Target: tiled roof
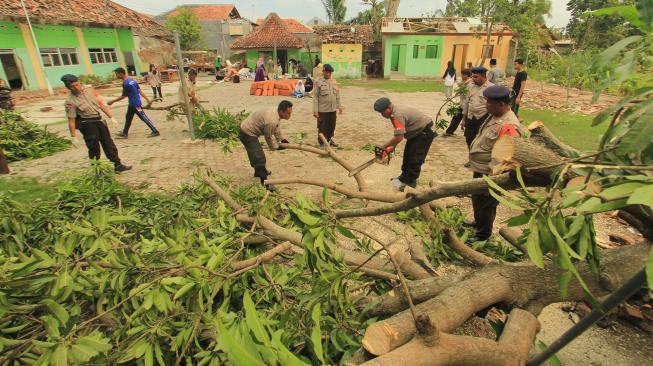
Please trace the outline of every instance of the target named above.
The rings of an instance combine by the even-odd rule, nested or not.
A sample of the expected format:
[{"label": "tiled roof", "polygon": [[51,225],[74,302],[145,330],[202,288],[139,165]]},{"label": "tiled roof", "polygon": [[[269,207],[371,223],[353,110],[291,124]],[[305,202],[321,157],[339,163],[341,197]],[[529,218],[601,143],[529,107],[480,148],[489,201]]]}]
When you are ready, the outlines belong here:
[{"label": "tiled roof", "polygon": [[304,41],[290,32],[279,16],[275,13],[271,13],[265,20],[263,24],[257,28],[254,32],[238,39],[229,47],[232,49],[259,49],[266,48],[293,49],[304,47]]},{"label": "tiled roof", "polygon": [[[184,8],[189,8],[196,17],[200,20],[208,21],[213,20],[224,20],[241,18],[240,14],[233,4],[220,4],[216,5],[185,5]],[[179,9],[176,9],[164,15],[165,17],[174,16],[179,13]]]},{"label": "tiled roof", "polygon": [[[313,29],[309,27],[301,22],[295,19],[291,18],[282,19],[282,20],[287,29],[292,33],[313,33]],[[258,19],[256,22],[259,27],[264,23],[265,19]]]},{"label": "tiled roof", "polygon": [[[31,21],[35,23],[58,24],[70,24],[86,26],[112,26],[118,28],[132,28],[147,36],[166,38],[171,38],[171,33],[164,27],[147,16],[107,0],[24,0]],[[0,18],[16,21],[26,21],[20,1],[14,0],[0,0]]]},{"label": "tiled roof", "polygon": [[371,45],[374,43],[373,36],[373,29],[371,25],[322,25],[320,26],[314,26],[313,29],[315,34],[320,37],[322,43],[331,44],[356,44]]}]

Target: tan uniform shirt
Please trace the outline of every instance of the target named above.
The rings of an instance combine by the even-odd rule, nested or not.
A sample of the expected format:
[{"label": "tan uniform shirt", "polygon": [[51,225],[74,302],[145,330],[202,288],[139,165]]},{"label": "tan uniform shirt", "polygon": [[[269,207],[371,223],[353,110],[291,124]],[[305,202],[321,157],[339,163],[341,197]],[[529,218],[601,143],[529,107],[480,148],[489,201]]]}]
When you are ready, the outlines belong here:
[{"label": "tan uniform shirt", "polygon": [[341,108],[340,95],[339,87],[336,81],[332,79],[325,79],[321,77],[314,83],[313,98],[313,112],[333,112],[340,108]]},{"label": "tan uniform shirt", "polygon": [[403,135],[408,140],[418,135],[432,120],[430,117],[418,110],[411,107],[399,106],[393,105],[393,112],[390,118],[394,128],[394,135]]},{"label": "tan uniform shirt", "polygon": [[465,109],[465,116],[468,120],[475,116],[478,120],[479,119],[488,113],[486,107],[486,101],[483,92],[489,87],[493,85],[487,80],[483,85],[479,86],[472,82],[468,87],[468,94],[466,103],[467,107]]},{"label": "tan uniform shirt", "polygon": [[491,159],[491,153],[494,145],[502,133],[502,129],[507,125],[512,125],[521,135],[521,127],[518,117],[511,111],[509,111],[500,117],[493,116],[486,121],[481,127],[477,136],[473,141],[470,147],[469,160],[473,171],[484,174],[490,174],[491,169],[490,165]]},{"label": "tan uniform shirt", "polygon": [[322,71],[322,66],[315,66],[312,71],[312,77],[315,81],[323,76]]},{"label": "tan uniform shirt", "polygon": [[100,113],[101,109],[93,93],[91,88],[84,88],[79,95],[72,94],[71,92],[65,102],[66,113],[68,118],[75,118],[78,116],[83,119],[97,119],[101,117]]},{"label": "tan uniform shirt", "polygon": [[459,88],[465,87],[466,90],[463,96],[462,93],[459,97],[463,115],[464,116],[466,115],[467,101],[470,87],[473,82],[471,78],[466,81],[461,81],[457,84]]},{"label": "tan uniform shirt", "polygon": [[271,150],[277,150],[280,142],[283,138],[279,125],[280,119],[276,106],[268,108],[259,110],[250,115],[246,120],[242,122],[240,128],[242,132],[250,136],[255,137],[264,136],[267,143]]}]

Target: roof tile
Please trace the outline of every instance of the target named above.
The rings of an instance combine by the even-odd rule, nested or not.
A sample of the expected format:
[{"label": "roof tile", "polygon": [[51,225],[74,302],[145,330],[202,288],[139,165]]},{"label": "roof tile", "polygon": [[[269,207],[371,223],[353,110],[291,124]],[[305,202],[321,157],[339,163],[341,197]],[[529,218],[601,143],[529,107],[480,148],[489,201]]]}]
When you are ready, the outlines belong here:
[{"label": "roof tile", "polygon": [[271,13],[265,20],[263,24],[252,33],[236,40],[230,47],[232,49],[255,49],[268,48],[295,49],[304,47],[304,41],[290,32],[279,16],[275,13]]}]

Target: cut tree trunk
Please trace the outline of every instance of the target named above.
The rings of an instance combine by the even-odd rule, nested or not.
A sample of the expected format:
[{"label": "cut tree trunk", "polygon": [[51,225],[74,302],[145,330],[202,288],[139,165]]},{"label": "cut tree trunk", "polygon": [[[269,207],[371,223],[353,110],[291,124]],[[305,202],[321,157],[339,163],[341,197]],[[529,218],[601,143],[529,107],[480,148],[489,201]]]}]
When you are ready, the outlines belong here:
[{"label": "cut tree trunk", "polygon": [[[580,300],[584,299],[584,291],[575,279],[571,281],[566,299],[561,297],[557,279],[561,271],[553,263],[547,262],[544,269],[540,269],[528,261],[516,264],[498,264],[490,265],[478,271],[463,281],[446,289],[437,296],[416,306],[417,315],[427,315],[441,332],[450,333],[476,312],[500,302],[516,307],[524,308],[536,315],[547,305],[555,302]],[[650,248],[648,243],[602,251],[601,273],[597,275],[584,263],[577,267],[594,297],[603,296],[613,291],[624,283],[640,270],[645,264]],[[363,347],[373,355],[383,355],[407,343],[416,332],[415,323],[410,312],[403,311],[394,316],[372,324],[368,327],[362,341]]]},{"label": "cut tree trunk", "polygon": [[580,156],[580,152],[574,148],[561,141],[540,121],[535,121],[528,126],[531,135],[529,139],[549,149],[566,158],[574,158]]},{"label": "cut tree trunk", "polygon": [[510,244],[514,247],[521,251],[523,254],[527,254],[527,250],[524,245],[520,244],[519,239],[522,235],[522,231],[518,229],[509,227],[503,227],[499,229],[499,234]]},{"label": "cut tree trunk", "polygon": [[551,178],[564,163],[562,157],[551,150],[540,145],[523,138],[517,138],[507,135],[505,135],[496,142],[492,150],[492,159],[490,166],[492,170],[492,174],[496,175],[521,168],[522,174],[526,177],[532,180],[537,181],[550,182]]}]

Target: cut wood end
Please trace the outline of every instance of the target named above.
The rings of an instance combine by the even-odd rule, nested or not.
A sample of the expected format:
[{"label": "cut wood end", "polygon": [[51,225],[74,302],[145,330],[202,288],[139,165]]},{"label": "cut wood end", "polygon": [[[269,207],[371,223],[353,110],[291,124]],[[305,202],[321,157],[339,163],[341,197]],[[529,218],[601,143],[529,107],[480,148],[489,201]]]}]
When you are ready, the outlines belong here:
[{"label": "cut wood end", "polygon": [[500,162],[509,160],[513,158],[515,153],[515,147],[514,138],[508,135],[504,135],[497,140],[494,145],[492,149],[491,156],[493,160]]},{"label": "cut wood end", "polygon": [[531,123],[527,128],[530,131],[543,127],[545,124],[541,121],[538,120]]},{"label": "cut wood end", "polygon": [[361,343],[365,350],[373,355],[378,356],[385,354],[391,351],[391,341],[398,339],[398,334],[393,328],[382,322],[370,324],[366,330]]}]

